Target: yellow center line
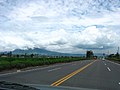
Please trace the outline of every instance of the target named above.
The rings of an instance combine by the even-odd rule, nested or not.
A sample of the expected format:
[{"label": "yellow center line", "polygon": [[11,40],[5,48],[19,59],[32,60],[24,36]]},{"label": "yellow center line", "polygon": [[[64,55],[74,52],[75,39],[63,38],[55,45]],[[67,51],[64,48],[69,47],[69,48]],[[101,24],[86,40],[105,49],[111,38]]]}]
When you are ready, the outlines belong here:
[{"label": "yellow center line", "polygon": [[82,71],[86,68],[94,63],[96,61],[94,61],[90,63],[75,71],[62,78],[55,82],[50,85],[51,86],[58,86],[73,76]]}]

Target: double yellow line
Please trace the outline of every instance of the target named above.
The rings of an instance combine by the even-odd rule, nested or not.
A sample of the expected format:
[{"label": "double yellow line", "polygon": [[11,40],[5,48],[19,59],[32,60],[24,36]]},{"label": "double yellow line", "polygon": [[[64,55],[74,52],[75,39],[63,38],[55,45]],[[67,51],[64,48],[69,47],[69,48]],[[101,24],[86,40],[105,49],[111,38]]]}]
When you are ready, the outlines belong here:
[{"label": "double yellow line", "polygon": [[83,70],[95,62],[95,61],[92,62],[79,69],[71,73],[57,81],[50,85],[51,86],[58,86],[70,78]]}]

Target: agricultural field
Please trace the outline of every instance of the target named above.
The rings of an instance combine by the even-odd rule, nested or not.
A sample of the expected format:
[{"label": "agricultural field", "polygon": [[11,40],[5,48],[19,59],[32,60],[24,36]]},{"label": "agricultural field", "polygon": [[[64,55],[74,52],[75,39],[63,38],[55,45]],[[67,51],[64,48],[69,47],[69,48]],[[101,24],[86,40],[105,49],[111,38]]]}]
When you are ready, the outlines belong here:
[{"label": "agricultural field", "polygon": [[28,67],[32,67],[37,66],[46,65],[58,63],[72,62],[73,61],[85,60],[85,58],[83,57],[65,57],[51,58],[44,58],[46,57],[42,58],[23,58],[9,57],[0,57],[0,71],[14,69],[20,69]]}]

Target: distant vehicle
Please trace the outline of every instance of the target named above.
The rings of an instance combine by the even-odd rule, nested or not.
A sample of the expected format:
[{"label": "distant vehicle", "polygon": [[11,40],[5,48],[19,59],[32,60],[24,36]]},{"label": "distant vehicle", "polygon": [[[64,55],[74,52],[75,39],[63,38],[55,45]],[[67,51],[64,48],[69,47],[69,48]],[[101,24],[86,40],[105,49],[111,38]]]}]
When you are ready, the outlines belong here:
[{"label": "distant vehicle", "polygon": [[105,58],[102,58],[103,61],[105,61]]}]

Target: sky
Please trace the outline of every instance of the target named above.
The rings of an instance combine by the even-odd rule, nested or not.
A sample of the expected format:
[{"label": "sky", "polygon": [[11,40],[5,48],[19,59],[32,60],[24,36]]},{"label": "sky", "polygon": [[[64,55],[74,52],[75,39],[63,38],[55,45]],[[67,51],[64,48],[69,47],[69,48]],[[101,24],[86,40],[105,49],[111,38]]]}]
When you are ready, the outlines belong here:
[{"label": "sky", "polygon": [[87,49],[88,50],[92,50],[96,53],[116,53],[117,49],[120,45],[120,0],[0,0],[0,52],[7,51],[11,51],[17,49],[39,48],[54,51],[66,53],[85,53]]}]

